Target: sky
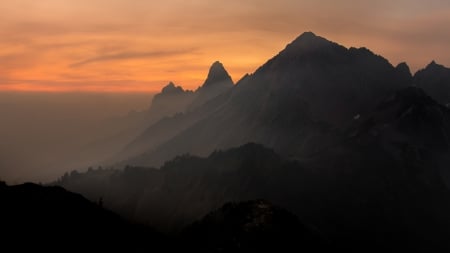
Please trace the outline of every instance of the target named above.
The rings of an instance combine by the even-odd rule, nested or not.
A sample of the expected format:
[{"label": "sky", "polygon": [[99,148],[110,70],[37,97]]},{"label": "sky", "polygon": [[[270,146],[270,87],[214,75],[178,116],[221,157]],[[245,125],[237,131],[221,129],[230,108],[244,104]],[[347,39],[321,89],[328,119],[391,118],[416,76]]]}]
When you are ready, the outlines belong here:
[{"label": "sky", "polygon": [[159,90],[170,81],[189,89],[196,89],[205,79],[210,65],[217,60],[223,63],[235,81],[247,73],[251,73],[303,32],[309,31],[345,46],[366,47],[388,59],[394,65],[406,60],[414,72],[433,60],[450,67],[450,1],[446,0],[358,0],[227,0],[166,0],[162,1],[138,0],[2,0],[0,4],[0,91],[87,92],[139,92],[152,93]]}]

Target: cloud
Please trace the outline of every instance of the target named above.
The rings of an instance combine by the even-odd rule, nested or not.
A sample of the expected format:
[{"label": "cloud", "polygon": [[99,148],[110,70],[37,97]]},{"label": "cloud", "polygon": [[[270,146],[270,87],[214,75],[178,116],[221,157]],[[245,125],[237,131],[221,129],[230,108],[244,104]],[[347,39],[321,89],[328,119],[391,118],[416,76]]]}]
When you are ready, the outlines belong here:
[{"label": "cloud", "polygon": [[113,54],[107,54],[87,59],[71,64],[70,67],[73,68],[81,67],[88,64],[98,62],[115,61],[133,59],[137,59],[156,58],[172,56],[176,55],[180,55],[194,52],[196,49],[186,49],[188,50],[172,51],[160,51],[138,52],[124,52]]}]

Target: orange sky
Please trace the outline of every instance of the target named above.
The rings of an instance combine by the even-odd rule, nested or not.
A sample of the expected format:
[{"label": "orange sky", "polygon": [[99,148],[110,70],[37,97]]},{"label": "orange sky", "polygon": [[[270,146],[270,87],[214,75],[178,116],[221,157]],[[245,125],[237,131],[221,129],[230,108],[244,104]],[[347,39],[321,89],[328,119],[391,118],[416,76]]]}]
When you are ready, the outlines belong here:
[{"label": "orange sky", "polygon": [[166,0],[162,1],[132,0],[3,0],[0,4],[0,90],[39,91],[148,92],[159,91],[162,86],[171,81],[193,90],[204,81],[210,64],[218,59],[222,62],[236,81],[247,72],[252,72],[304,31],[310,31],[346,46],[365,46],[386,57],[393,65],[406,60],[414,71],[434,60],[450,67],[450,0],[380,0],[376,1],[332,0],[227,0]]}]

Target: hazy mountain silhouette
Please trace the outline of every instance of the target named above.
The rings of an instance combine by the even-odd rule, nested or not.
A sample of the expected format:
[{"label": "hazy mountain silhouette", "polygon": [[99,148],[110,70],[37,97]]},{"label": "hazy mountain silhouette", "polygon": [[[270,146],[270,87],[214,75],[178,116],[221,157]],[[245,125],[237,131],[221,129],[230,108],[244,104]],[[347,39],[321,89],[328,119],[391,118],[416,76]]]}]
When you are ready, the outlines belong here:
[{"label": "hazy mountain silhouette", "polygon": [[71,193],[59,187],[45,187],[29,183],[21,185],[9,186],[0,182],[0,199],[1,205],[0,214],[2,234],[2,243],[0,247],[4,250],[8,249],[20,252],[24,251],[67,252],[79,252],[87,249],[100,252],[139,252],[151,250],[159,250],[170,247],[170,244],[165,244],[165,238],[145,226],[135,225],[127,222],[115,214],[102,208],[99,204],[95,204],[87,200],[78,194]]},{"label": "hazy mountain silhouette", "polygon": [[[144,155],[125,162],[129,164],[158,166],[168,159],[180,154],[187,153],[199,155],[206,155],[218,148],[222,149],[238,146],[248,142],[261,143],[286,156],[301,157],[313,151],[336,141],[336,134],[329,129],[341,130],[351,123],[355,115],[362,115],[369,112],[384,98],[396,90],[409,86],[411,79],[408,66],[404,64],[394,67],[388,61],[364,48],[358,49],[352,48],[348,49],[311,33],[304,33],[290,44],[280,53],[261,67],[253,74],[244,78],[233,88],[188,114],[184,115],[170,124],[182,130],[159,146],[147,149]],[[199,112],[206,111],[214,112],[199,117]],[[189,122],[188,126],[182,122]]]},{"label": "hazy mountain silhouette", "polygon": [[195,97],[194,92],[190,91],[186,91],[181,87],[174,84],[171,82],[163,88],[161,92],[155,95],[152,102],[149,113],[153,115],[159,115],[159,119],[172,116],[177,113],[181,113],[185,111],[190,103],[191,104]]},{"label": "hazy mountain silhouette", "polygon": [[423,89],[438,102],[449,107],[450,105],[450,69],[438,64],[433,61],[426,68],[419,71],[415,74],[414,79],[414,85]]},{"label": "hazy mountain silhouette", "polygon": [[202,86],[196,90],[197,95],[194,101],[189,105],[189,109],[192,110],[199,106],[203,105],[206,102],[231,89],[234,85],[234,84],[230,76],[223,66],[223,64],[216,60],[210,68],[207,78]]},{"label": "hazy mountain silhouette", "polygon": [[187,244],[201,252],[281,252],[317,252],[326,249],[326,241],[322,239],[311,229],[301,224],[297,217],[285,210],[275,206],[268,202],[263,200],[256,200],[239,203],[228,203],[219,209],[212,212],[207,215],[199,221],[187,227],[183,232],[183,238]]},{"label": "hazy mountain silhouette", "polygon": [[166,117],[170,117],[178,113],[184,113],[189,110],[193,110],[197,107],[202,105],[206,102],[231,89],[235,85],[222,63],[217,61],[212,64],[209,70],[207,78],[203,84],[195,91],[184,90],[181,86],[177,86],[171,82],[162,89],[162,91],[154,96],[150,110],[151,115],[160,115],[159,119]]},{"label": "hazy mountain silhouette", "polygon": [[[210,115],[223,103],[224,95],[233,88],[234,84],[221,62],[214,62],[210,69],[206,81],[195,92],[185,91],[180,87],[173,84],[168,85],[158,94],[154,97],[150,111],[151,115],[161,115],[160,120],[155,121],[151,124],[145,124],[149,127],[123,148],[122,152],[120,152],[110,160],[117,162],[143,153],[153,149],[172,138],[189,127]],[[166,113],[162,114],[158,114],[161,110]]]}]

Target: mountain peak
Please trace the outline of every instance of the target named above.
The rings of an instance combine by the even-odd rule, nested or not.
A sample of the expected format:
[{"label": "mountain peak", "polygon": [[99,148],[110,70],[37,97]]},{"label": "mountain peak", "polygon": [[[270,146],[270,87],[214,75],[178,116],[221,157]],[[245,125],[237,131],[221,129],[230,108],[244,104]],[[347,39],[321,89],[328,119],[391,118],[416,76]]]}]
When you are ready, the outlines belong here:
[{"label": "mountain peak", "polygon": [[219,85],[222,86],[227,86],[232,87],[234,83],[233,82],[230,76],[226,70],[221,62],[217,61],[212,64],[212,65],[209,70],[209,72],[206,80],[202,87],[203,88]]},{"label": "mountain peak", "polygon": [[176,86],[173,82],[170,82],[162,89],[161,93],[165,94],[169,94],[180,93],[184,92],[183,88],[179,86]]},{"label": "mountain peak", "polygon": [[407,76],[408,79],[412,78],[412,74],[411,73],[410,68],[407,63],[403,62],[401,63],[399,63],[395,68],[399,73],[405,76]]},{"label": "mountain peak", "polygon": [[437,63],[435,63],[437,62],[433,60],[430,64],[427,65],[426,69],[442,69],[446,68],[444,66]]},{"label": "mountain peak", "polygon": [[316,34],[310,31],[306,32],[305,32],[301,34],[298,38],[299,39],[314,39],[319,38]]},{"label": "mountain peak", "polygon": [[314,48],[321,47],[326,44],[332,44],[332,42],[331,42],[326,39],[322,37],[318,36],[312,32],[305,32],[298,37],[293,41],[286,47],[287,49],[292,48],[297,49]]}]

